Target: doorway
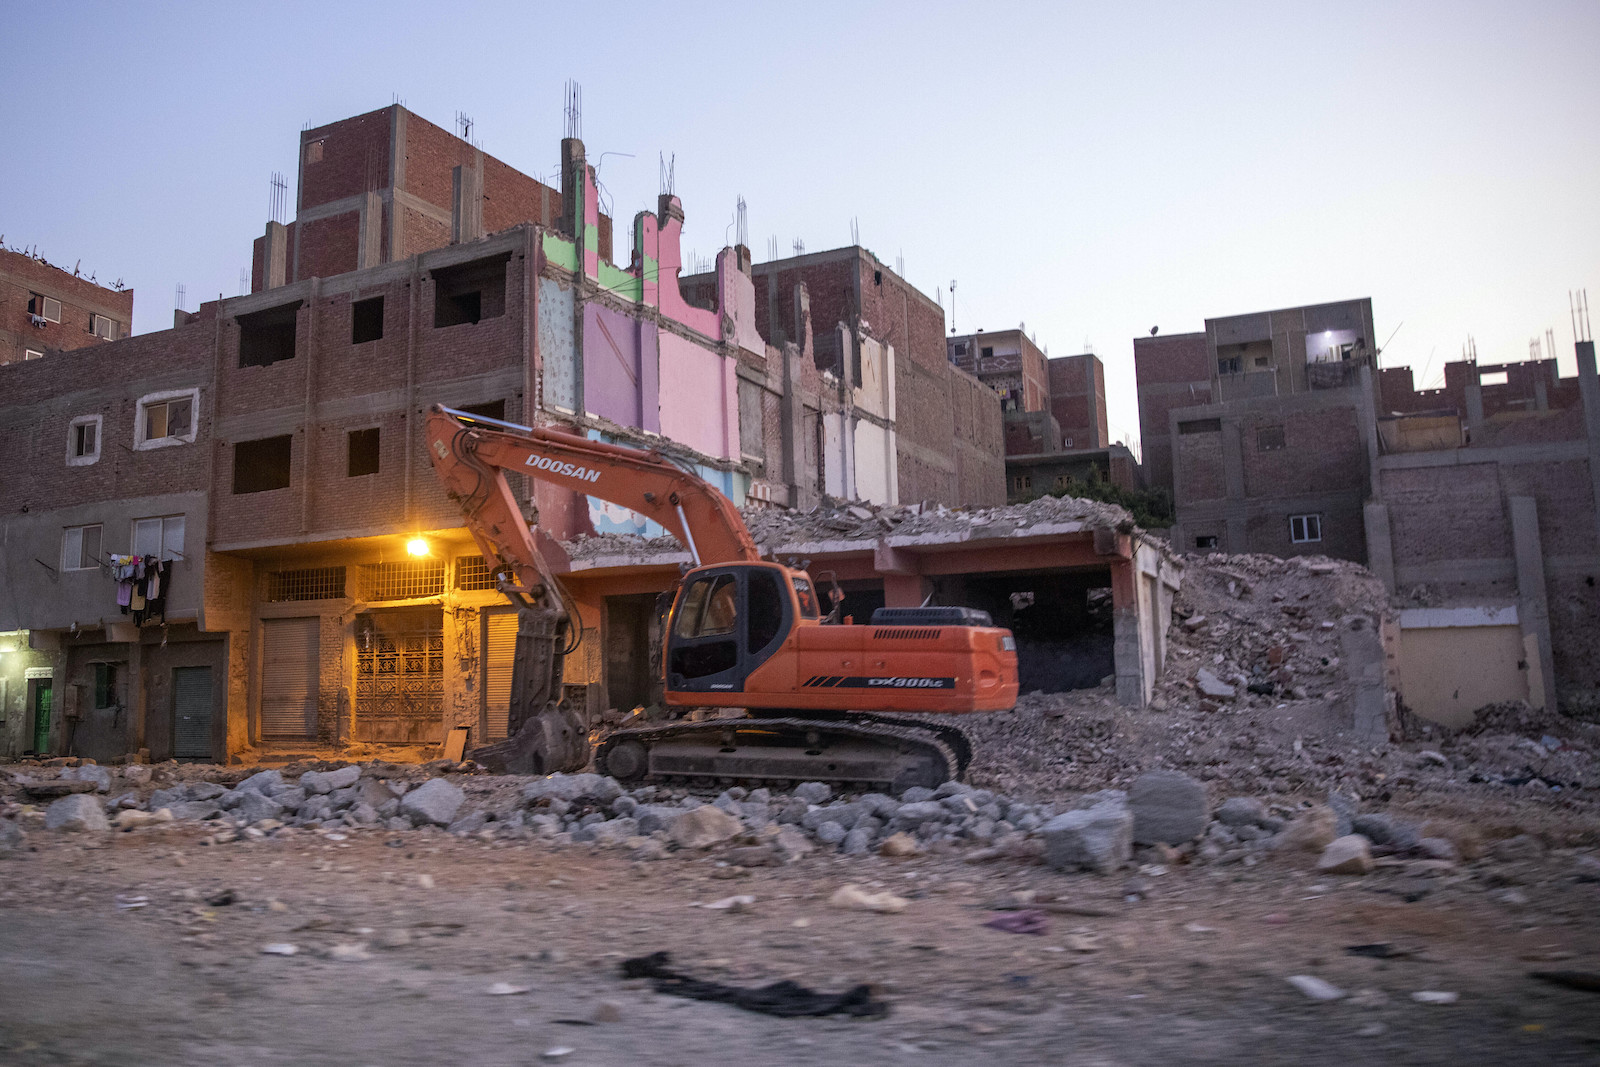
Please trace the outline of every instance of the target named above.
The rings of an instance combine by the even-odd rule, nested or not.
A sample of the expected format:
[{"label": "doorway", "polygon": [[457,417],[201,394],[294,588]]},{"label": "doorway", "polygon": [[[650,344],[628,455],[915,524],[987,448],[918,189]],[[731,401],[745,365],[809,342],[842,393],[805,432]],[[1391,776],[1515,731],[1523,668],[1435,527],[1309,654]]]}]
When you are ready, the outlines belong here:
[{"label": "doorway", "polygon": [[49,751],[49,738],[53,699],[52,682],[40,680],[33,683],[32,711],[33,715],[32,750],[36,755],[47,755]]},{"label": "doorway", "polygon": [[659,638],[652,642],[652,629],[657,599],[654,593],[606,596],[604,621],[605,673],[607,706],[626,715],[637,707],[659,702]]},{"label": "doorway", "polygon": [[210,760],[212,756],[212,710],[213,706],[211,668],[206,666],[177,668],[173,669],[174,719],[173,729],[174,747],[173,754],[176,759]]}]

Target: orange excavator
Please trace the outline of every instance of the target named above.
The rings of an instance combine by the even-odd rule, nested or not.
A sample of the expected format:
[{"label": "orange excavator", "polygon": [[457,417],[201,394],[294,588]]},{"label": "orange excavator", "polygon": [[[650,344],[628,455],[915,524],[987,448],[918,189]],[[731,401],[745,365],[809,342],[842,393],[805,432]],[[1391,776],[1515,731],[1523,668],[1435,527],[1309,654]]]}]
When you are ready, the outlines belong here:
[{"label": "orange excavator", "polygon": [[[959,728],[921,715],[1009,710],[1016,703],[1018,680],[1014,637],[983,612],[961,607],[879,608],[868,626],[841,623],[838,603],[825,618],[808,572],[764,558],[730,499],[662,453],[596,441],[555,429],[526,427],[435,405],[425,424],[430,460],[497,582],[519,612],[507,740],[475,749],[469,756],[494,771],[537,774],[581,770],[593,757],[597,770],[627,783],[646,779],[790,782],[816,780],[897,791],[962,776],[971,750]],[[721,708],[716,717],[616,729],[592,751],[586,722],[562,697],[562,658],[576,648],[570,599],[553,575],[505,477],[513,471],[626,507],[665,528],[688,550],[692,563],[679,582],[664,626],[664,702],[670,709]]]}]

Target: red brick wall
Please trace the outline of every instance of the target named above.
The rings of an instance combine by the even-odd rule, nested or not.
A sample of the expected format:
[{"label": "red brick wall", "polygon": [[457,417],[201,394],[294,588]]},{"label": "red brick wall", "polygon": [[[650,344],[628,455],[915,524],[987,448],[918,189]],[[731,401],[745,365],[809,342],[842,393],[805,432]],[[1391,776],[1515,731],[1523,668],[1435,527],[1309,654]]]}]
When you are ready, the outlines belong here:
[{"label": "red brick wall", "polygon": [[[1270,497],[1346,490],[1359,491],[1365,486],[1367,466],[1354,408],[1288,414],[1282,417],[1259,415],[1240,418],[1239,422],[1246,497]],[[1258,444],[1261,430],[1282,427],[1286,447],[1277,450],[1261,451]]]},{"label": "red brick wall", "polygon": [[[68,351],[106,342],[89,331],[91,313],[105,314],[119,324],[118,337],[125,337],[131,328],[133,290],[112,290],[18,252],[0,249],[0,364],[23,360],[27,349]],[[61,300],[61,322],[34,327],[27,309],[33,292]],[[14,335],[14,342],[4,335]]]},{"label": "red brick wall", "polygon": [[[1204,332],[1140,338],[1134,340],[1136,375],[1139,390],[1140,433],[1148,481],[1153,487],[1173,487],[1174,443],[1169,438],[1168,414],[1174,408],[1211,403],[1211,359]],[[1193,389],[1158,392],[1147,390],[1146,385],[1178,385],[1192,383]]]},{"label": "red brick wall", "polygon": [[1226,478],[1223,463],[1222,436],[1220,432],[1179,435],[1176,459],[1177,502],[1181,505],[1200,501],[1225,499],[1226,495]]},{"label": "red brick wall", "polygon": [[[0,378],[6,387],[0,405],[11,410],[0,422],[0,448],[7,457],[7,475],[0,479],[0,511],[58,509],[112,498],[199,489],[205,486],[209,393],[205,390],[213,359],[213,324],[208,316],[183,327],[109,342],[8,367]],[[198,424],[197,443],[134,452],[140,395],[191,386],[203,387],[195,417]],[[92,465],[69,467],[66,463],[69,428],[74,417],[102,415],[100,459]]]},{"label": "red brick wall", "polygon": [[[386,187],[389,183],[392,108],[385,108],[329,124],[307,132],[302,137],[302,165],[298,203],[301,210]],[[311,162],[320,153],[320,161]]]},{"label": "red brick wall", "polygon": [[300,225],[298,263],[295,273],[298,278],[329,277],[355,270],[357,266],[360,232],[358,212],[348,212],[342,214],[311,220]]},{"label": "red brick wall", "polygon": [[1389,510],[1394,560],[1397,567],[1462,559],[1500,559],[1514,556],[1509,519],[1502,502],[1500,486],[1493,463],[1382,471],[1382,497]]}]

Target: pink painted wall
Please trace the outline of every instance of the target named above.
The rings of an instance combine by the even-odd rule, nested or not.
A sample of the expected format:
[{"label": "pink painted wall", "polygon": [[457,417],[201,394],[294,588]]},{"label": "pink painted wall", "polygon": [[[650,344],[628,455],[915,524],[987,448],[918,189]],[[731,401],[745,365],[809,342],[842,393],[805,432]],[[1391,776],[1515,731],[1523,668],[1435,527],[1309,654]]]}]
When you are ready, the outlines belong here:
[{"label": "pink painted wall", "polygon": [[705,453],[722,458],[738,458],[739,432],[735,362],[663,330],[659,335],[659,359],[660,430],[663,434]]}]

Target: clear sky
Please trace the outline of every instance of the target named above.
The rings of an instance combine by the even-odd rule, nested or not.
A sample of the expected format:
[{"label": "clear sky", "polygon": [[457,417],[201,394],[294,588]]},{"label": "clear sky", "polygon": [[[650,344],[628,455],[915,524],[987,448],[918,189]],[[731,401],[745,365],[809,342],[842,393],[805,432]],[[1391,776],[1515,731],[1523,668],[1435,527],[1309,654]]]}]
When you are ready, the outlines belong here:
[{"label": "clear sky", "polygon": [[1201,329],[1204,318],[1370,295],[1386,366],[1409,363],[1432,382],[1471,334],[1483,364],[1528,358],[1530,339],[1553,327],[1566,374],[1573,374],[1567,290],[1587,286],[1600,302],[1600,3],[937,3],[541,4],[519,3],[26,4],[5,0],[9,60],[0,71],[7,149],[0,157],[0,235],[57,263],[136,287],[136,331],[169,327],[176,284],[186,286],[188,304],[235,293],[267,216],[269,173],[295,174],[299,130],[401,101],[447,129],[465,111],[483,148],[526,173],[556,172],[565,80],[582,82],[584,142],[600,171],[622,234],[635,211],[654,206],[660,153],[674,155],[689,248],[707,256],[723,245],[739,194],[749,202],[750,243],[759,261],[773,235],[786,256],[798,237],[810,252],[848,244],[854,218],[863,244],[931,295],[958,279],[955,325],[963,332],[1025,325],[1056,356],[1091,348],[1106,362],[1113,437],[1137,437],[1132,337]]}]

